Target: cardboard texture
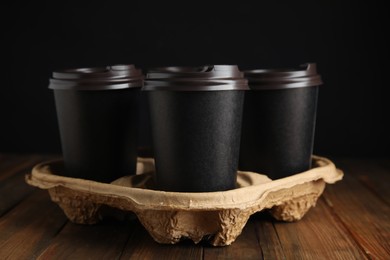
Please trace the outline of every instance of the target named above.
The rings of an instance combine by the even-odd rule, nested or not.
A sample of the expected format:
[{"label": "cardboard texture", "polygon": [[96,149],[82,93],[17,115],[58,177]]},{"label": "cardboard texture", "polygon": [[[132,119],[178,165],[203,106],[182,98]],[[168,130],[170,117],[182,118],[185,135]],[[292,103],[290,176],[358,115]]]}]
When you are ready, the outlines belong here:
[{"label": "cardboard texture", "polygon": [[59,175],[63,167],[63,161],[44,162],[34,167],[31,174],[26,175],[26,180],[28,184],[44,189],[48,189],[52,200],[59,205],[70,220],[76,223],[87,224],[97,223],[102,217],[101,206],[106,205],[126,211],[133,211],[153,238],[160,243],[176,243],[183,239],[188,238],[197,243],[206,238],[213,246],[223,246],[231,244],[239,235],[251,215],[265,209],[270,209],[271,214],[278,220],[289,221],[300,220],[315,203],[324,190],[326,183],[330,184],[342,179],[343,174],[329,159],[313,156],[313,169],[308,171],[273,181],[264,175],[251,172],[238,172],[237,188],[229,191],[191,193],[169,192],[153,190],[154,159],[139,158],[137,165],[137,175],[119,178],[110,184],[68,177]]}]

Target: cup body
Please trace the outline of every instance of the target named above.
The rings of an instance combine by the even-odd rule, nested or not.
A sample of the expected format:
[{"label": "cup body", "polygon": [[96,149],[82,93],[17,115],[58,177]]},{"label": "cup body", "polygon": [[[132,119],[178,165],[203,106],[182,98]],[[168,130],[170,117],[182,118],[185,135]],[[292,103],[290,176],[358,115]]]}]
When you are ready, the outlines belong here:
[{"label": "cup body", "polygon": [[288,70],[289,77],[282,70],[280,77],[274,70],[272,77],[267,75],[268,71],[256,72],[265,74],[255,77],[249,72],[249,83],[251,90],[246,92],[244,110],[241,143],[239,169],[245,171],[252,171],[268,175],[272,179],[278,179],[309,170],[311,166],[311,158],[313,150],[316,115],[319,86],[322,82],[316,73],[314,64],[309,64],[304,69],[297,70],[298,76],[294,77],[294,70]]},{"label": "cup body", "polygon": [[75,70],[63,72],[57,72],[57,77],[52,80],[50,87],[54,89],[54,94],[66,175],[70,177],[74,177],[108,183],[123,176],[135,174],[137,153],[137,126],[140,89],[142,85],[142,78],[132,85],[128,83],[128,76],[122,78],[120,83],[116,82],[120,76],[98,75],[96,71],[92,70],[81,75],[74,76]]},{"label": "cup body", "polygon": [[247,88],[246,82],[236,66],[233,66],[238,76],[227,73],[227,78],[231,77],[232,82],[219,80],[216,72],[227,68],[216,66],[210,69],[185,69],[177,67],[162,71],[167,74],[175,74],[165,77],[160,70],[148,74],[145,86],[148,95],[154,152],[156,165],[156,177],[155,182],[159,190],[187,192],[204,192],[230,190],[236,187],[236,183],[244,97],[244,93]]},{"label": "cup body", "polygon": [[241,123],[244,95],[243,91],[228,91],[192,92],[166,91],[149,91],[149,96],[153,143],[156,163],[156,182],[161,190],[196,192],[228,190],[235,188],[240,140]]}]

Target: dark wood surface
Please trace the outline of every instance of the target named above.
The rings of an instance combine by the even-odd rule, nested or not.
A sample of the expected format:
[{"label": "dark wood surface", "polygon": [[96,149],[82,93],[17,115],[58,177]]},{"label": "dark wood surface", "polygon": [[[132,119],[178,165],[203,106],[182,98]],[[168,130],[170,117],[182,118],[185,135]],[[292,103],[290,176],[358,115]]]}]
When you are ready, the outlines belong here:
[{"label": "dark wood surface", "polygon": [[0,259],[390,259],[390,158],[362,159],[354,159],[332,158],[338,167],[344,170],[345,176],[343,180],[333,185],[327,185],[325,192],[318,201],[316,207],[311,209],[302,220],[294,223],[286,223],[275,221],[265,213],[258,213],[252,216],[242,233],[232,245],[225,247],[212,247],[203,242],[197,245],[188,240],[175,245],[162,245],[155,242],[133,215],[114,215],[105,219],[99,224],[90,226],[74,224],[68,221],[60,208],[50,200],[48,192],[28,186],[24,180],[25,174],[31,171],[32,166],[41,161],[51,158],[53,156],[0,154]]}]

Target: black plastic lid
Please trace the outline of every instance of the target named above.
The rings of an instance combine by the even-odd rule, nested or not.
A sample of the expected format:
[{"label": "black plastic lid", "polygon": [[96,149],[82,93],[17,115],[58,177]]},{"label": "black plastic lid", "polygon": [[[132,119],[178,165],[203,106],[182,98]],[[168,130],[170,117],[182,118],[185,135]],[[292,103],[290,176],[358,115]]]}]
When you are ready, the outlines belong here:
[{"label": "black plastic lid", "polygon": [[300,67],[296,69],[264,69],[252,70],[244,71],[245,77],[249,80],[250,89],[257,90],[263,90],[297,88],[314,86],[318,86],[322,84],[321,76],[317,74],[316,63],[305,63],[307,64],[300,65]]},{"label": "black plastic lid", "polygon": [[142,87],[144,78],[140,69],[136,69],[134,65],[112,65],[114,66],[100,67],[86,68],[66,69],[53,72],[52,78],[50,80],[49,89],[65,90],[109,90]]},{"label": "black plastic lid", "polygon": [[145,82],[145,85],[142,90],[146,91],[159,90],[182,91],[209,91],[232,90],[249,90],[247,81],[244,77],[244,74],[240,71],[236,65],[205,65],[207,66],[193,67],[163,67],[150,70],[147,74]]}]

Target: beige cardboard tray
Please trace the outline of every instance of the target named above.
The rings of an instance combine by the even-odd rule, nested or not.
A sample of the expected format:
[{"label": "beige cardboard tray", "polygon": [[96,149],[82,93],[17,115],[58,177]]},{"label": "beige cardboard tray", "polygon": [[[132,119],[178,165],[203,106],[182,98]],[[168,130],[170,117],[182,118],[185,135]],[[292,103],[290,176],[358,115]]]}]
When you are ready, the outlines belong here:
[{"label": "beige cardboard tray", "polygon": [[324,190],[326,183],[331,184],[342,179],[343,173],[329,160],[323,157],[313,156],[313,168],[308,171],[277,180],[271,180],[266,175],[250,172],[238,172],[237,188],[233,190],[218,192],[188,193],[159,191],[151,189],[153,185],[154,160],[149,158],[138,158],[137,167],[137,176],[126,176],[116,180],[110,184],[61,176],[63,162],[59,160],[40,163],[34,167],[31,174],[26,175],[26,182],[31,185],[48,190],[52,200],[57,203],[72,222],[83,224],[95,224],[102,218],[101,205],[107,205],[125,211],[131,211],[135,213],[140,221],[154,239],[160,243],[176,243],[183,239],[188,238],[197,243],[203,239],[208,239],[213,246],[223,246],[231,244],[240,234],[250,215],[268,208],[275,219],[285,221],[295,221],[301,219],[310,208],[315,205],[317,200]]}]

